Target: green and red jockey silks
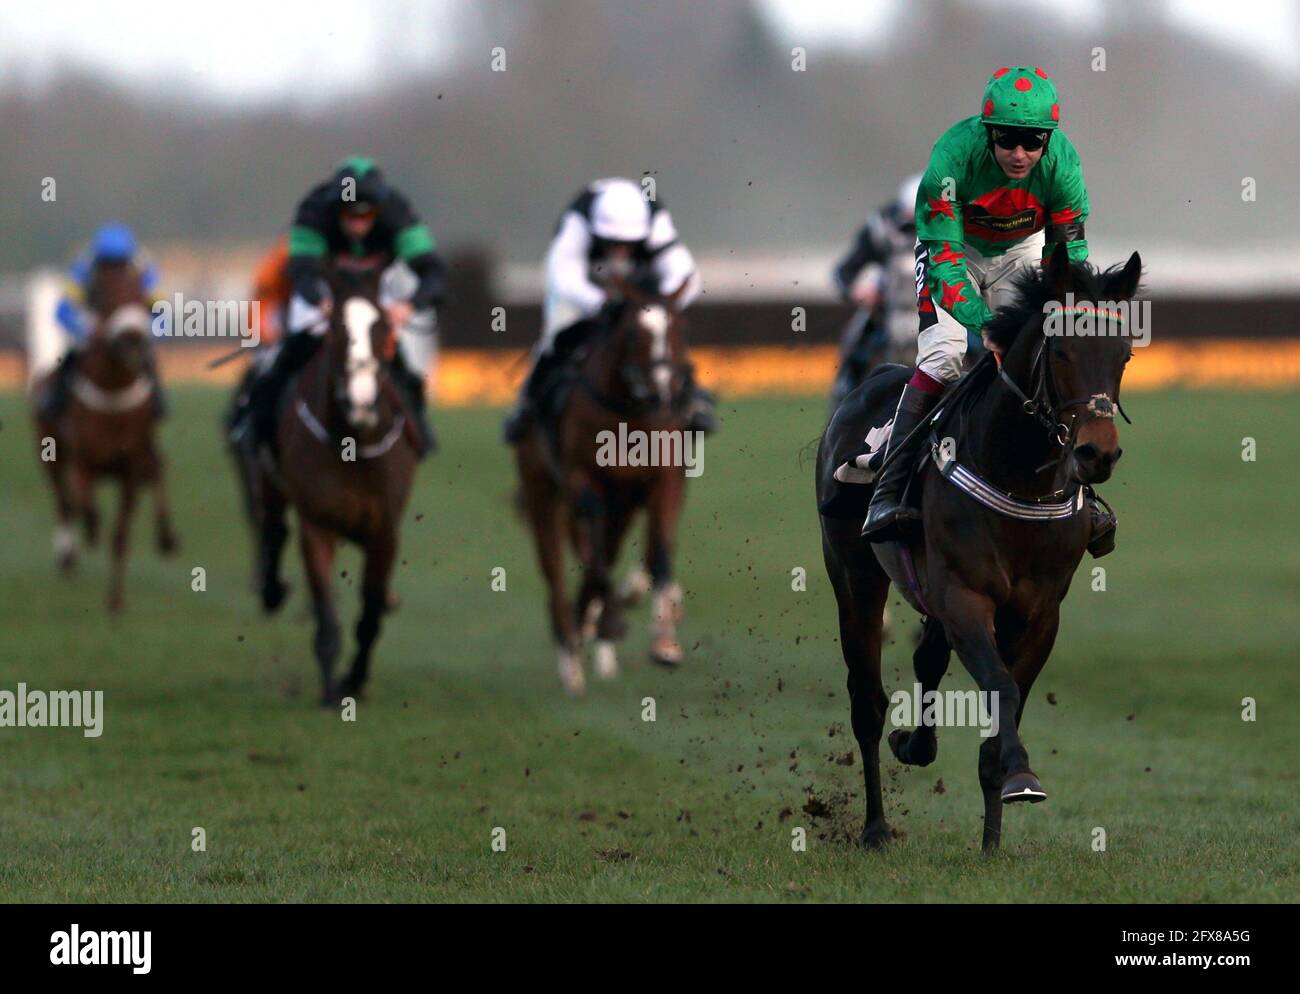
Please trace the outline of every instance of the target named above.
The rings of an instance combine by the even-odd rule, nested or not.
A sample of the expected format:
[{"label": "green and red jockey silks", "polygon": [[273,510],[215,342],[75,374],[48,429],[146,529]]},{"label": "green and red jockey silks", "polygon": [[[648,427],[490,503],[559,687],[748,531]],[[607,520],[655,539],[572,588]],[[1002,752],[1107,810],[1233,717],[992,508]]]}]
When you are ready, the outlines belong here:
[{"label": "green and red jockey silks", "polygon": [[[1088,196],[1077,151],[1064,133],[1058,129],[1025,179],[1011,180],[996,161],[987,136],[986,124],[1047,130],[1059,128],[1059,106],[1055,87],[1042,69],[1021,67],[998,69],[986,88],[982,113],[954,124],[935,144],[918,193],[916,219],[918,239],[926,247],[925,286],[919,287],[923,309],[932,301],[977,334],[992,314],[968,279],[964,260],[968,245],[985,258],[996,257],[1047,227],[1067,244],[1071,261],[1086,260],[1089,251],[1081,229],[1089,213]],[[1044,258],[1055,245],[1050,237],[1043,251]]]}]

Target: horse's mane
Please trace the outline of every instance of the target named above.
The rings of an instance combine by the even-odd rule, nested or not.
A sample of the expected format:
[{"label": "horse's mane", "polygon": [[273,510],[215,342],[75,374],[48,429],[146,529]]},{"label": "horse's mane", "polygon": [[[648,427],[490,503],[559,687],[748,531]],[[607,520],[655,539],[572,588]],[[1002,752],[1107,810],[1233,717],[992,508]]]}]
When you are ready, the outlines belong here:
[{"label": "horse's mane", "polygon": [[[1013,344],[1022,328],[1027,325],[1031,317],[1044,315],[1047,304],[1057,298],[1049,267],[1044,265],[1028,267],[1013,280],[1015,296],[1011,303],[1001,306],[985,326],[985,330],[990,340],[1005,352]],[[1101,270],[1084,260],[1070,263],[1071,278],[1070,286],[1076,300],[1093,302],[1118,299],[1115,289],[1120,283],[1125,264],[1121,263]]]}]

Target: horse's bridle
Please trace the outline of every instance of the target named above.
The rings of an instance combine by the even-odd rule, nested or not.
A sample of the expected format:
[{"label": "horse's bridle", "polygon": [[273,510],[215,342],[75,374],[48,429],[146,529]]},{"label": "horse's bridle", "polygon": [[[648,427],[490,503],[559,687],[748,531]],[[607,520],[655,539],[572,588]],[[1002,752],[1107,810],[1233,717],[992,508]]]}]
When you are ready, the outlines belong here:
[{"label": "horse's bridle", "polygon": [[[601,404],[616,413],[632,416],[652,413],[663,409],[653,382],[654,371],[667,368],[672,378],[680,375],[681,386],[673,393],[665,410],[669,415],[683,412],[689,403],[694,377],[694,364],[688,361],[677,361],[665,358],[651,360],[645,363],[627,363],[618,367],[618,373],[628,391],[629,400],[609,396],[602,391],[583,374],[580,381],[589,394]],[[613,329],[616,336],[627,337],[636,322],[628,322],[625,327]]]},{"label": "horse's bridle", "polygon": [[[1035,417],[1046,428],[1052,440],[1061,447],[1063,458],[1079,428],[1089,420],[1113,419],[1117,410],[1127,423],[1132,423],[1117,398],[1113,399],[1107,394],[1094,394],[1062,401],[1051,368],[1053,336],[1040,331],[1041,337],[1031,364],[1030,383],[1033,393],[1028,395],[1011,379],[1002,362],[998,362],[998,378],[1020,399],[1023,413]],[[1067,424],[1064,413],[1072,411]]]}]

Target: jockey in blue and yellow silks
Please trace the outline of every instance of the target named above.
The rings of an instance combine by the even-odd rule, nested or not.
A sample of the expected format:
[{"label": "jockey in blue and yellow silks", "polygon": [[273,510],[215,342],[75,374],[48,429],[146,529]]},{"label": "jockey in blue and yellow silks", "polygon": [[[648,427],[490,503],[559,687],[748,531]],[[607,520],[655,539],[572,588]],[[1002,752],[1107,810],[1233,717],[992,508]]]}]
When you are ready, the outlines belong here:
[{"label": "jockey in blue and yellow silks", "polygon": [[[70,264],[68,281],[55,313],[57,322],[71,340],[71,344],[61,360],[39,405],[42,417],[55,417],[65,409],[72,377],[79,356],[94,326],[94,305],[97,275],[107,266],[132,266],[139,275],[141,295],[147,307],[156,299],[157,269],[140,249],[134,234],[127,225],[115,222],[106,224],[97,231],[88,249]],[[150,360],[147,373],[153,383],[156,415],[160,417],[167,412],[155,364]]]}]

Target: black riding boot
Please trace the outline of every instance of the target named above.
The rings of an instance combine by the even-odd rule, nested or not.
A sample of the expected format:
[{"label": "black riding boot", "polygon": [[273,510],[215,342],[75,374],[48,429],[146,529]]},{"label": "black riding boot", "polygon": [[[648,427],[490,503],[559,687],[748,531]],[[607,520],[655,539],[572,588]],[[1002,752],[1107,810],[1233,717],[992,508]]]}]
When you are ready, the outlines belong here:
[{"label": "black riding boot", "polygon": [[[888,463],[877,478],[862,531],[862,536],[872,542],[890,541],[899,537],[899,525],[915,519],[915,513],[900,503],[905,485],[917,456],[926,438],[926,431],[912,432],[936,405],[940,398],[908,384],[899,400],[885,456]],[[901,446],[906,447],[895,457],[895,450]]]},{"label": "black riding boot", "polygon": [[1101,558],[1114,550],[1117,524],[1117,517],[1101,497],[1088,486],[1087,493],[1091,524],[1091,531],[1087,549],[1094,558]]},{"label": "black riding boot", "polygon": [[147,353],[146,364],[146,374],[152,384],[152,394],[153,412],[156,419],[160,421],[170,413],[170,405],[164,392],[157,365],[157,358],[151,348]]},{"label": "black riding boot", "polygon": [[717,424],[715,409],[715,397],[711,392],[697,385],[692,385],[692,398],[687,427],[689,431],[711,434],[717,430]]},{"label": "black riding boot", "polygon": [[58,417],[66,409],[71,388],[72,377],[75,369],[77,353],[75,349],[67,352],[56,366],[38,406],[38,413],[44,419],[52,419]]},{"label": "black riding boot", "polygon": [[503,427],[503,438],[508,445],[515,445],[522,440],[537,421],[541,399],[551,378],[552,371],[559,365],[553,353],[542,353],[537,359],[521,389],[520,395],[515,407],[507,417]]},{"label": "black riding boot", "polygon": [[306,364],[323,340],[323,336],[318,337],[306,332],[298,332],[285,337],[273,362],[264,375],[253,384],[249,399],[249,415],[253,433],[253,441],[256,448],[267,446],[274,447],[278,399],[289,379]]},{"label": "black riding boot", "polygon": [[414,418],[422,444],[417,456],[421,459],[437,450],[438,446],[437,439],[429,419],[423,377],[408,368],[399,353],[390,367]]}]

